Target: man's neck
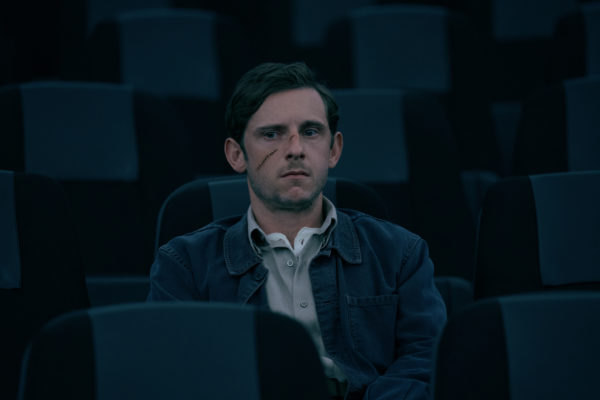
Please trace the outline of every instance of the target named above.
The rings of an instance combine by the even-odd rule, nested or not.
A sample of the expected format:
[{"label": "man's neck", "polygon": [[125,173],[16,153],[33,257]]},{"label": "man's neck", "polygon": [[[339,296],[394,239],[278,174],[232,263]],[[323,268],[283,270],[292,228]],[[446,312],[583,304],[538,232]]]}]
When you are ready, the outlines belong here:
[{"label": "man's neck", "polygon": [[251,201],[251,208],[257,223],[266,234],[277,232],[284,234],[290,243],[294,243],[294,240],[298,232],[305,227],[321,227],[324,218],[323,211],[323,198],[321,194],[314,202],[311,207],[301,211],[293,210],[272,210],[259,201]]}]

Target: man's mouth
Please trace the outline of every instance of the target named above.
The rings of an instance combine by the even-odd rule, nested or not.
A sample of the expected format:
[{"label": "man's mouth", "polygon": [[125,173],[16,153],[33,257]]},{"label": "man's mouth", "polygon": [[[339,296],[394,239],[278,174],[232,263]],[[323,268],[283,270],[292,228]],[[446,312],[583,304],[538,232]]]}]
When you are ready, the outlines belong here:
[{"label": "man's mouth", "polygon": [[300,170],[291,170],[286,172],[281,176],[284,177],[295,177],[308,176],[308,174],[306,171]]}]

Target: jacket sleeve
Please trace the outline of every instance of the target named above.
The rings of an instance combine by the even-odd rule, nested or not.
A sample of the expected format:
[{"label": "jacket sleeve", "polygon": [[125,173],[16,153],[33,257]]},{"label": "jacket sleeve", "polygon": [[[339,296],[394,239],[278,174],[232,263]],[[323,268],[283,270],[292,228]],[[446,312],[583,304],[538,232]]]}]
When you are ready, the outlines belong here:
[{"label": "jacket sleeve", "polygon": [[199,295],[195,287],[193,275],[186,259],[179,254],[175,249],[168,244],[161,246],[158,252],[150,271],[150,290],[146,301],[192,300],[200,300]]},{"label": "jacket sleeve", "polygon": [[433,263],[428,254],[428,249],[425,241],[418,237],[411,244],[406,257],[402,262],[398,290],[399,298],[396,331],[395,360],[388,368],[384,374],[380,376],[368,386],[363,397],[364,400],[409,399],[430,399],[429,385],[433,364],[433,356],[438,336],[446,321],[446,310],[445,305],[434,283],[433,276]]}]

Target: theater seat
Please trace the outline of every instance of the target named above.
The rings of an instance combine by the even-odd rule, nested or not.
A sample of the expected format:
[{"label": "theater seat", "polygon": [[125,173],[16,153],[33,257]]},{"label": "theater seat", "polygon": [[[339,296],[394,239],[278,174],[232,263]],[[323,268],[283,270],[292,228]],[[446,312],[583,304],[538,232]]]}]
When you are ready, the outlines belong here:
[{"label": "theater seat", "polygon": [[151,263],[156,216],[162,202],[171,191],[195,175],[193,159],[199,153],[192,153],[189,134],[175,110],[163,99],[125,85],[82,82],[34,82],[0,89],[0,168],[42,174],[57,179],[65,189],[74,217],[77,239],[80,244],[85,270],[89,274],[146,274]]},{"label": "theater seat", "polygon": [[562,80],[600,74],[600,4],[596,1],[590,1],[580,5],[577,10],[566,15],[557,22],[553,38],[553,51],[549,69],[550,79],[555,82]]},{"label": "theater seat", "polygon": [[435,400],[460,399],[480,400],[533,399],[560,400],[565,399],[591,399],[600,397],[600,389],[596,382],[600,364],[600,293],[578,292],[562,292],[507,296],[479,301],[450,318],[441,335],[436,354],[432,386]]},{"label": "theater seat", "polygon": [[61,0],[59,4],[59,26],[61,70],[62,77],[68,79],[81,79],[82,69],[81,58],[85,50],[86,41],[97,25],[102,22],[113,18],[120,13],[144,9],[155,9],[176,7],[177,0],[123,0],[117,1],[95,0]]},{"label": "theater seat", "polygon": [[5,171],[0,171],[0,314],[1,318],[0,341],[0,398],[10,400],[16,399],[21,360],[28,342],[48,320],[63,313],[88,307],[88,301],[80,252],[75,236],[75,232],[65,193],[57,181],[39,175]]},{"label": "theater seat", "polygon": [[521,175],[573,171],[596,170],[600,169],[600,134],[600,115],[597,111],[600,107],[600,76],[589,76],[565,81],[545,88],[532,94],[524,104],[516,139],[513,166],[513,175]]},{"label": "theater seat", "polygon": [[[339,128],[345,137],[343,154],[337,166],[331,171],[330,175],[358,181],[373,187],[383,198],[390,212],[390,220],[422,236],[428,243],[436,269],[436,274],[459,276],[471,281],[473,270],[474,229],[475,225],[473,216],[461,181],[458,151],[447,116],[441,104],[434,96],[421,93],[412,93],[396,89],[346,89],[332,91],[341,110]],[[471,185],[473,189],[473,208],[479,210],[477,186]]]},{"label": "theater seat", "polygon": [[150,287],[149,277],[147,275],[129,276],[90,276],[86,277],[86,285],[91,308],[116,304],[142,302],[146,300]]},{"label": "theater seat", "polygon": [[339,59],[341,74],[348,70],[352,71],[352,81],[336,87],[370,89],[400,89],[411,92],[423,92],[436,95],[446,110],[457,145],[461,170],[482,169],[499,172],[501,167],[500,153],[493,130],[491,109],[486,84],[489,75],[484,56],[486,47],[466,16],[443,7],[408,4],[396,4],[381,6],[362,7],[351,11],[348,15],[332,28],[330,35],[337,38],[338,46],[331,46],[331,50]]},{"label": "theater seat", "polygon": [[489,74],[488,89],[493,101],[518,101],[526,98],[531,91],[540,89],[547,84],[546,69],[549,61],[556,49],[553,45],[552,38],[555,27],[560,18],[578,9],[580,5],[578,0],[557,0],[541,2],[534,0],[463,0],[465,13],[477,28],[478,35],[489,39],[483,56],[487,58]]},{"label": "theater seat", "polygon": [[20,400],[53,399],[122,399],[141,400],[168,399],[191,400],[203,399],[234,400],[327,399],[326,381],[316,349],[307,331],[297,322],[286,316],[248,307],[227,304],[178,302],[174,303],[148,303],[103,307],[67,314],[48,323],[30,346],[24,360],[20,396]]},{"label": "theater seat", "polygon": [[255,65],[254,52],[238,21],[225,15],[198,9],[157,8],[128,11],[98,23],[91,33],[85,49],[86,62],[83,79],[132,85],[137,89],[163,97],[172,103],[191,132],[191,146],[203,154],[195,159],[202,174],[222,174],[230,170],[224,158],[216,149],[221,149],[223,144],[224,118],[226,100],[233,91],[233,87],[242,74]]},{"label": "theater seat", "polygon": [[443,299],[446,306],[447,316],[449,317],[469,305],[474,301],[473,296],[473,284],[465,279],[464,278],[449,276],[436,276],[434,279],[435,284]]},{"label": "theater seat", "polygon": [[490,189],[483,205],[479,234],[474,289],[475,299],[517,293],[557,289],[600,289],[600,207],[600,171],[533,175],[505,179]]}]

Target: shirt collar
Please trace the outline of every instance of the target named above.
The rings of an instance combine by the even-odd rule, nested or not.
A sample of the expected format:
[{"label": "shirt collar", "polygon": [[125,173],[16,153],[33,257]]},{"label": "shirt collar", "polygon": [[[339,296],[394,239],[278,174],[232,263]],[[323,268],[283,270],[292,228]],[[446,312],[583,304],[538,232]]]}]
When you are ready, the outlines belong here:
[{"label": "shirt collar", "polygon": [[[332,231],[334,230],[337,224],[337,211],[335,205],[327,198],[323,195],[323,205],[326,216],[322,224],[319,228],[301,228],[304,229],[313,229],[312,235],[323,235],[323,246],[327,244]],[[254,251],[257,255],[261,255],[261,247],[268,246],[267,235],[259,226],[254,216],[251,206],[247,210],[248,232],[248,239]]]},{"label": "shirt collar", "polygon": [[[228,271],[231,275],[241,275],[246,273],[261,262],[261,258],[257,256],[252,247],[251,242],[248,238],[248,218],[246,213],[238,222],[226,230],[224,240],[224,255],[226,267]],[[343,212],[337,212],[337,226],[331,233],[331,238],[323,251],[330,253],[332,250],[337,252],[341,258],[350,264],[361,264],[362,258],[357,233],[351,218]],[[256,279],[261,278],[257,274]]]}]

